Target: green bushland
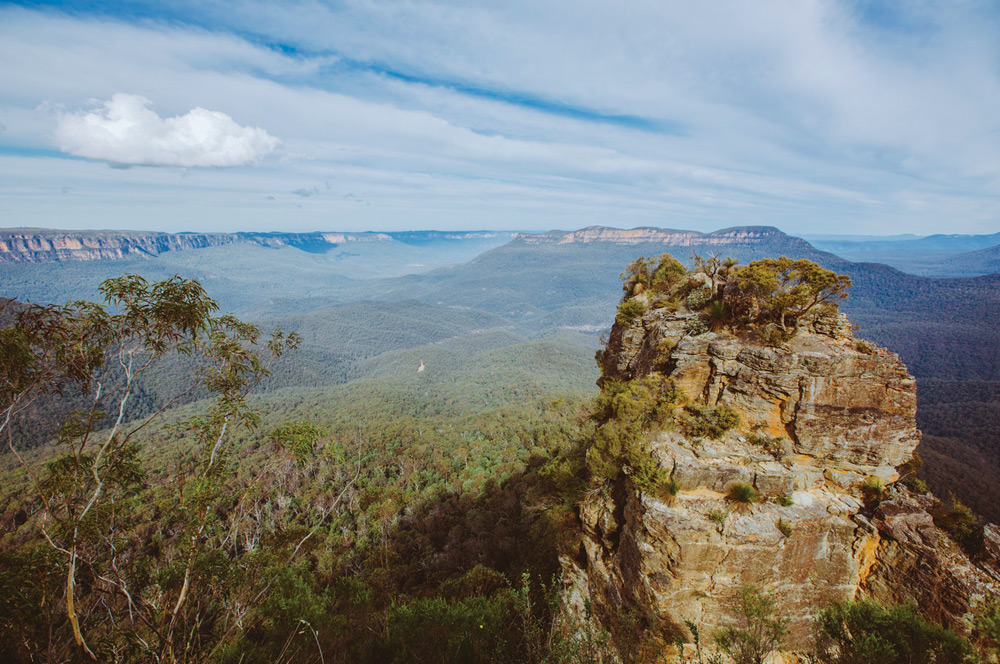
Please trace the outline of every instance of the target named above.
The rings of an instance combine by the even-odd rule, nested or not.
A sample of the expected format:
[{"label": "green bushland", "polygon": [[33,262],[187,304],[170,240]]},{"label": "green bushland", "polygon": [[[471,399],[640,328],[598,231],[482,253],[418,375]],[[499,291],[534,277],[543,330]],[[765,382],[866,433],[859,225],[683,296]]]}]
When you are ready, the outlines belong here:
[{"label": "green bushland", "polygon": [[937,500],[930,511],[936,525],[943,530],[960,546],[969,554],[974,556],[978,554],[983,544],[983,525],[981,520],[970,508],[953,496],[947,504]]},{"label": "green bushland", "polygon": [[[339,248],[322,256],[287,247],[280,249],[239,245],[170,253],[140,259],[5,265],[0,269],[4,295],[39,302],[60,302],[91,297],[101,280],[128,272],[140,272],[150,279],[163,279],[175,274],[200,280],[222,304],[222,309],[243,316],[289,316],[356,300],[377,300],[387,305],[412,298],[427,303],[447,302],[449,307],[491,312],[514,325],[528,324],[528,339],[566,325],[607,327],[623,290],[617,274],[639,254],[654,255],[667,250],[686,257],[693,248],[652,242],[629,245],[605,243],[532,244],[518,240],[483,253],[471,262],[456,263],[432,273],[385,279],[367,279],[408,265],[415,258],[412,246],[399,242],[388,260],[376,247],[351,246],[350,252],[361,253],[362,269]],[[1000,275],[943,279],[915,276],[874,263],[852,263],[816,250],[798,239],[776,233],[756,242],[716,245],[720,237],[709,238],[695,251],[727,250],[742,263],[778,256],[809,259],[852,279],[851,297],[840,304],[864,337],[899,354],[917,380],[921,397],[917,417],[924,436],[921,448],[928,462],[919,475],[940,496],[954,492],[964,503],[993,522],[1000,521],[1000,398],[1000,353]],[[298,352],[316,359],[295,385],[312,385],[313,372],[327,355],[305,343]],[[699,313],[710,327],[711,305]],[[653,298],[652,306],[661,307],[670,298]],[[275,379],[286,377],[275,366]]]},{"label": "green bushland", "polygon": [[[0,507],[5,533],[0,541],[0,659],[24,662],[47,650],[73,660],[84,652],[73,633],[100,659],[142,662],[170,650],[177,661],[283,662],[336,657],[341,661],[412,661],[418,644],[423,661],[545,661],[555,651],[572,652],[575,642],[551,636],[558,540],[573,536],[572,498],[584,484],[580,441],[593,426],[582,414],[584,396],[556,397],[551,390],[561,382],[539,381],[542,358],[558,371],[561,355],[569,365],[587,358],[550,339],[527,342],[507,357],[534,369],[534,380],[499,370],[504,359],[487,348],[467,364],[428,359],[428,370],[417,376],[414,358],[400,357],[405,375],[384,361],[385,372],[341,386],[279,391],[253,397],[242,390],[267,378],[252,341],[264,336],[229,317],[206,328],[232,331],[241,337],[209,336],[186,357],[205,361],[204,389],[222,393],[222,402],[200,401],[159,414],[147,425],[126,420],[126,437],[108,436],[105,418],[74,416],[57,440],[22,455],[23,466],[10,454],[3,458]],[[170,352],[162,340],[187,341],[214,307],[190,284],[194,297],[191,319],[171,292],[128,309],[120,321],[91,307],[39,311],[40,325],[3,329],[5,374],[22,376],[2,405],[16,408],[20,385],[74,392],[110,357],[86,335],[106,327],[132,334],[152,325],[163,333],[152,337],[142,357]],[[78,513],[93,489],[92,469],[104,486],[85,520]],[[81,441],[101,436],[115,453],[95,457]],[[62,546],[54,549],[40,532],[46,511],[58,518],[47,534]],[[126,291],[144,299],[148,284],[125,282]],[[74,578],[74,609],[66,604],[66,577]],[[418,633],[440,635],[434,642],[417,644]],[[167,317],[143,323],[146,309]],[[45,366],[24,361],[36,350]],[[103,389],[123,397],[103,375]],[[83,361],[66,364],[66,350]]]},{"label": "green bushland", "polygon": [[[668,253],[650,258],[639,257],[622,274],[624,295],[619,305],[616,322],[626,326],[646,310],[647,300],[676,311],[682,301],[688,311],[701,313],[687,324],[686,333],[693,336],[709,331],[729,328],[735,331],[751,331],[767,344],[779,344],[790,338],[799,326],[820,316],[828,316],[837,312],[838,303],[846,298],[852,281],[849,277],[824,268],[811,260],[782,257],[757,260],[742,266],[733,258],[692,256],[693,270],[689,271]],[[865,342],[858,342],[858,348],[870,353],[872,347]]]},{"label": "green bushland", "polygon": [[671,381],[656,376],[650,376],[643,379],[626,382],[605,381],[600,394],[594,402],[592,417],[597,426],[592,443],[586,455],[587,466],[593,481],[598,484],[615,479],[625,470],[642,489],[650,492],[663,490],[670,480],[665,470],[661,469],[646,447],[646,436],[652,430],[670,427],[680,398]]},{"label": "green bushland", "polygon": [[[558,548],[574,551],[573,502],[587,486],[586,449],[594,443],[597,424],[581,390],[557,399],[558,386],[585,386],[594,378],[587,351],[563,339],[503,342],[501,334],[471,331],[457,340],[440,340],[439,354],[418,377],[414,368],[426,348],[396,348],[362,360],[374,373],[346,384],[286,387],[230,403],[250,426],[226,430],[225,453],[210,477],[199,479],[196,471],[213,453],[205,434],[220,431],[207,391],[183,408],[170,409],[121,448],[112,465],[98,466],[113,485],[113,501],[99,500],[76,573],[82,634],[104,660],[149,662],[149,639],[137,614],[129,614],[126,597],[113,589],[97,602],[102,579],[94,574],[111,562],[99,547],[113,547],[117,569],[140,602],[161,591],[176,600],[190,562],[189,594],[177,623],[186,636],[177,661],[289,662],[294,661],[413,661],[411,650],[427,661],[591,661],[607,644],[607,634],[586,615],[587,642],[573,642],[551,629],[554,609],[551,579]],[[67,557],[47,543],[40,529],[44,506],[30,478],[9,454],[0,465],[0,660],[31,661],[38,652],[54,652],[58,659],[83,661],[66,614]],[[65,479],[77,471],[57,455],[88,426],[79,417],[58,439],[23,455],[27,464],[43,481],[41,490],[67,496]],[[524,381],[555,356],[564,368],[538,382]],[[210,537],[193,549],[184,536],[203,523]],[[227,635],[234,607],[251,607],[237,632]],[[469,349],[475,362],[449,361],[449,349]],[[188,372],[179,356],[164,368],[174,379]],[[509,292],[495,306],[516,309],[520,302]],[[623,629],[616,633],[621,652],[634,652]],[[434,644],[411,642],[425,633],[439,635]],[[650,426],[670,426],[670,422],[653,411]],[[462,286],[448,291],[467,298],[473,289]],[[513,358],[514,374],[506,373],[505,354]],[[86,472],[90,460],[81,454],[79,467]],[[582,308],[604,311],[591,301]],[[660,484],[669,495],[672,479]]]},{"label": "green bushland", "polygon": [[889,664],[909,664],[913,662],[934,662],[938,664],[961,664],[971,661],[973,651],[968,641],[954,632],[923,619],[911,605],[885,606],[871,600],[859,600],[854,602],[837,602],[822,610],[816,617],[815,624],[817,660],[823,664],[866,664],[870,662]]}]

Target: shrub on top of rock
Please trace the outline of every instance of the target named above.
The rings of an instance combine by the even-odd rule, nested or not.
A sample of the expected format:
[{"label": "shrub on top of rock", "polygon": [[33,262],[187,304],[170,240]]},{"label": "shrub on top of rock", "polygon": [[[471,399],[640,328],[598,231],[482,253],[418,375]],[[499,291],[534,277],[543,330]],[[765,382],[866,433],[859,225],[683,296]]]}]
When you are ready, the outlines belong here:
[{"label": "shrub on top of rock", "polygon": [[646,303],[639,299],[631,298],[622,301],[618,307],[615,321],[622,325],[627,325],[637,318],[645,314],[647,308]]},{"label": "shrub on top of rock", "polygon": [[[740,267],[733,258],[693,256],[694,270],[690,272],[668,253],[651,258],[641,257],[630,264],[622,274],[624,295],[616,320],[624,326],[646,311],[647,301],[654,307],[677,311],[683,304],[690,312],[700,312],[700,316],[692,321],[688,334],[695,335],[708,331],[726,328],[754,330],[765,343],[779,344],[787,340],[801,324],[835,314],[838,303],[846,297],[851,284],[849,277],[824,268],[810,260],[785,257],[762,259]],[[874,346],[859,341],[858,352],[872,352]]]},{"label": "shrub on top of rock", "polygon": [[687,269],[669,254],[664,254],[649,258],[643,256],[631,263],[621,275],[625,297],[649,291],[653,293],[666,293],[685,280],[688,275]]},{"label": "shrub on top of rock", "polygon": [[731,310],[735,323],[762,328],[770,323],[784,333],[791,331],[799,324],[816,312],[832,306],[847,297],[847,291],[851,286],[850,277],[825,269],[813,262],[805,259],[794,260],[787,257],[759,260],[737,269],[725,288],[725,300]]}]

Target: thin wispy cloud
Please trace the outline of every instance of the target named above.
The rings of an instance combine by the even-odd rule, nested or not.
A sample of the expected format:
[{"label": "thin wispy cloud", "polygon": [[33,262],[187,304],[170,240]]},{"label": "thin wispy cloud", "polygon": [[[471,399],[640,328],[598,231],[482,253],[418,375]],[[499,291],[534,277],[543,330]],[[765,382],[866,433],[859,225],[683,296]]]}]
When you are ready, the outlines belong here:
[{"label": "thin wispy cloud", "polygon": [[[58,208],[11,184],[37,172],[37,191],[64,185],[46,179],[73,173],[93,196],[73,203],[72,219],[92,225],[126,215],[119,192],[160,203],[146,223],[161,225],[198,217],[203,225],[351,229],[493,225],[508,228],[659,225],[707,230],[738,224],[774,224],[794,232],[880,232],[993,231],[1000,214],[1000,12],[992,3],[895,3],[876,0],[721,0],[710,5],[582,0],[486,2],[344,2],[142,3],[90,3],[86,11],[65,14],[59,7],[0,8],[0,121],[9,128],[0,137],[9,170],[0,171],[5,216],[23,225]],[[27,164],[50,151],[115,164],[211,167],[258,164],[246,169],[196,168],[183,178],[169,169],[151,169],[141,178],[87,162],[35,168]],[[328,182],[331,195],[302,197],[304,182]],[[344,193],[353,191],[371,204],[347,206]],[[271,192],[294,192],[267,202]]]}]

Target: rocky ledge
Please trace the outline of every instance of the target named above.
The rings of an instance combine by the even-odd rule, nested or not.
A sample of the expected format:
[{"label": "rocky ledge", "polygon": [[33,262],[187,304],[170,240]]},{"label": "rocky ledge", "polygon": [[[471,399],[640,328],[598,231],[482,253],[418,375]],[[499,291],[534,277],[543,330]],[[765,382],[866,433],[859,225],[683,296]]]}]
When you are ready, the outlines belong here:
[{"label": "rocky ledge", "polygon": [[[947,625],[963,629],[962,617],[976,598],[999,589],[1000,575],[987,564],[975,564],[935,526],[929,512],[933,499],[910,494],[901,484],[899,466],[910,460],[921,437],[915,424],[916,384],[896,354],[855,339],[843,315],[822,318],[781,346],[769,346],[726,332],[689,333],[694,315],[659,309],[613,329],[603,359],[603,381],[626,381],[653,375],[668,377],[689,403],[728,408],[739,415],[740,424],[717,439],[691,438],[674,429],[650,434],[646,445],[662,472],[675,482],[676,495],[644,490],[626,474],[604,490],[591,491],[578,507],[583,538],[579,551],[562,557],[565,579],[578,606],[587,598],[603,617],[636,611],[662,630],[665,640],[687,635],[684,621],[692,621],[703,635],[727,623],[732,600],[743,584],[752,584],[776,597],[780,613],[790,619],[787,647],[795,650],[809,647],[813,614],[833,601],[869,596],[887,602],[915,601],[921,610]],[[734,485],[752,485],[759,497],[746,503],[729,497]]]}]

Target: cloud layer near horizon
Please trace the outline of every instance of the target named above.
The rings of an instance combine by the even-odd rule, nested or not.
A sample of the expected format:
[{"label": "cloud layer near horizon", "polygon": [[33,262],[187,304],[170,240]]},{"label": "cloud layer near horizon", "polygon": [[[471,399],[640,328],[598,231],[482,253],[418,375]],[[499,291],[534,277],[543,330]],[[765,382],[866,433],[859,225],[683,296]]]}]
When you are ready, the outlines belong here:
[{"label": "cloud layer near horizon", "polygon": [[[683,227],[704,230],[743,224],[772,224],[792,232],[993,232],[1000,216],[1000,22],[992,3],[882,2],[878,0],[721,0],[710,7],[678,2],[609,4],[595,0],[508,3],[320,1],[213,3],[131,1],[71,14],[58,9],[0,7],[0,122],[0,213],[13,224],[137,227],[137,221],[170,231],[182,223],[204,228],[384,229],[425,227],[570,228],[593,224]],[[53,150],[113,163],[233,168],[109,170],[98,164],[54,158]],[[112,105],[93,109],[94,98]]]},{"label": "cloud layer near horizon", "polygon": [[55,133],[60,149],[69,154],[108,162],[116,166],[230,167],[255,163],[278,147],[278,140],[259,127],[241,127],[227,114],[198,107],[180,116],[162,118],[152,109],[150,100],[137,95],[118,93],[94,111],[62,114],[59,118]]}]

